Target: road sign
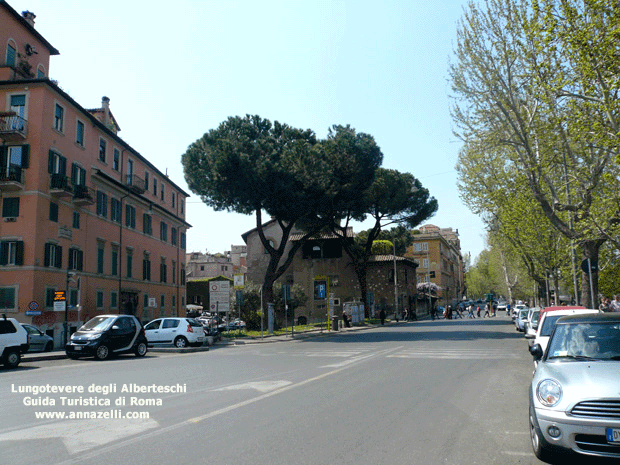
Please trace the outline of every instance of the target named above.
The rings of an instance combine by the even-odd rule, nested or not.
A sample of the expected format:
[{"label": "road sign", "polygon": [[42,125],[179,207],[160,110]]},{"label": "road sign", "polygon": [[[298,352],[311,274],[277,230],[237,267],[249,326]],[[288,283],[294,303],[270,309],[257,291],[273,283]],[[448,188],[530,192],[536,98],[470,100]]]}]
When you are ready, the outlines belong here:
[{"label": "road sign", "polygon": [[239,290],[244,288],[244,274],[234,274],[234,289]]},{"label": "road sign", "polygon": [[[581,263],[581,268],[584,273],[593,272],[597,272],[598,270],[598,261],[596,260],[592,260],[584,259]],[[590,262],[589,266],[588,267],[588,262]]]},{"label": "road sign", "polygon": [[61,301],[66,301],[66,292],[64,291],[54,291],[54,302]]}]

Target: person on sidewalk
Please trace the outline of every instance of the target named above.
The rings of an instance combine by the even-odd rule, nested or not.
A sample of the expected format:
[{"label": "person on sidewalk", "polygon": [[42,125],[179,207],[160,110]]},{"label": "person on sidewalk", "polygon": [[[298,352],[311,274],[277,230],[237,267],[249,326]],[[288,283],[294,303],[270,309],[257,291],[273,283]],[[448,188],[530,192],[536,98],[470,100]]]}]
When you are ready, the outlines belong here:
[{"label": "person on sidewalk", "polygon": [[344,311],[343,310],[342,317],[343,323],[346,328],[349,328],[350,326],[350,321],[348,316],[346,312]]},{"label": "person on sidewalk", "polygon": [[381,325],[384,325],[385,321],[385,312],[382,308],[379,315],[381,321]]}]

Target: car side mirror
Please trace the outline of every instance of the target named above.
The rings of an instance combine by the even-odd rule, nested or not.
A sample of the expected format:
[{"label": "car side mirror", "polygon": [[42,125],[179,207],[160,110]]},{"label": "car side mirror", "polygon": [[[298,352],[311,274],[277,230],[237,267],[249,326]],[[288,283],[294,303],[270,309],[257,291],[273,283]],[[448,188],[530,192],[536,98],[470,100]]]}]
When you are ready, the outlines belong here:
[{"label": "car side mirror", "polygon": [[118,331],[120,329],[119,326],[115,325],[113,325],[111,329],[114,331]]},{"label": "car side mirror", "polygon": [[542,348],[540,344],[535,344],[530,348],[530,352],[533,357],[534,361],[539,361],[541,360],[543,356],[543,352]]}]

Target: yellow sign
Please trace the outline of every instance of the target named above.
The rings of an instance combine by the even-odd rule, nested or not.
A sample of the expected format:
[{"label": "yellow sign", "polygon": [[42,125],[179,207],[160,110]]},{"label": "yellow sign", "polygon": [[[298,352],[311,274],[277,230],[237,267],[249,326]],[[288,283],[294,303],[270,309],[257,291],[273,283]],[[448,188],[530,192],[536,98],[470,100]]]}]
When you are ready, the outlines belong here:
[{"label": "yellow sign", "polygon": [[54,301],[66,301],[66,295],[65,291],[54,291]]}]

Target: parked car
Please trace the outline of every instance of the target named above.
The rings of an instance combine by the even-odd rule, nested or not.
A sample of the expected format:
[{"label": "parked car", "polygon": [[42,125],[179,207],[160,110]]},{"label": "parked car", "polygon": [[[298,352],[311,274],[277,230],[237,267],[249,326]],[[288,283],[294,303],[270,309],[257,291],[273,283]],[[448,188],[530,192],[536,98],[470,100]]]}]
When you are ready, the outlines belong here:
[{"label": "parked car", "polygon": [[534,343],[536,336],[539,323],[539,318],[541,313],[541,309],[537,309],[531,315],[529,323],[525,332],[525,337],[528,341],[529,348],[530,346],[531,348]]},{"label": "parked car", "polygon": [[243,329],[247,326],[246,325],[245,321],[241,320],[237,318],[228,324],[228,327],[230,330]]},{"label": "parked car", "polygon": [[515,321],[515,326],[517,331],[519,331],[523,332],[524,330],[524,326],[527,319],[529,313],[529,309],[525,308],[520,310],[518,316]]},{"label": "parked car", "polygon": [[511,316],[513,321],[518,317],[520,311],[527,308],[528,307],[524,304],[517,304],[512,308],[512,312]]},{"label": "parked car", "polygon": [[181,348],[189,346],[199,346],[203,344],[205,340],[205,332],[202,324],[195,319],[182,317],[171,317],[169,318],[162,318],[154,320],[145,325],[145,333],[149,344],[172,344],[176,347]]},{"label": "parked car", "polygon": [[140,322],[134,315],[100,315],[91,319],[71,335],[70,342],[65,347],[68,358],[75,359],[84,356],[93,356],[99,360],[105,360],[113,355],[133,352],[136,356],[141,357],[147,353],[147,341],[144,330]]},{"label": "parked car", "polygon": [[29,337],[29,352],[48,352],[53,350],[54,346],[54,339],[50,336],[44,333],[38,328],[32,325],[21,323],[28,333]]},{"label": "parked car", "polygon": [[[565,458],[560,462],[559,452],[568,451],[586,455],[620,459],[620,392],[618,388],[620,368],[620,314],[615,313],[579,314],[559,318],[556,322],[546,351],[537,343],[532,349],[532,354],[538,363],[529,391],[529,421],[532,445],[535,455],[541,460],[556,463],[566,463]],[[587,463],[585,456],[579,463]]]},{"label": "parked car", "polygon": [[6,368],[14,368],[18,366],[21,360],[21,355],[29,350],[29,337],[27,332],[15,318],[7,318],[5,314],[0,321],[0,361]]},{"label": "parked car", "polygon": [[600,310],[576,309],[561,310],[545,311],[548,309],[542,309],[539,325],[539,327],[532,347],[539,344],[544,352],[547,346],[548,341],[558,319],[564,316],[579,314],[591,314],[600,313]]}]

